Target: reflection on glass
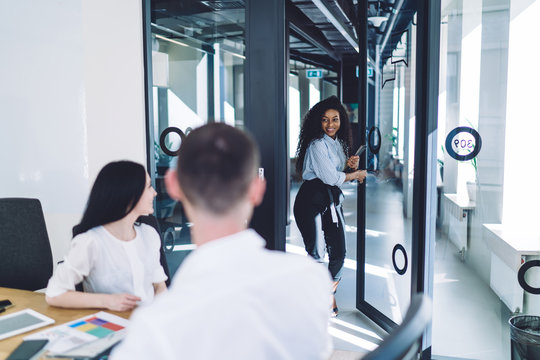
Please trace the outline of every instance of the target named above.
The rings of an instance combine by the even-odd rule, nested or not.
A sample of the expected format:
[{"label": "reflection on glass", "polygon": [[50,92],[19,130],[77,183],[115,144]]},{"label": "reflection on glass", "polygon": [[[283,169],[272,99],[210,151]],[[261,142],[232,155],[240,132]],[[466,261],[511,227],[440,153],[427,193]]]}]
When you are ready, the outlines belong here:
[{"label": "reflection on glass", "polygon": [[[160,225],[170,272],[172,276],[185,257],[192,249],[189,229],[191,225],[184,212],[182,205],[169,197],[164,186],[164,176],[168,169],[175,166],[176,158],[164,152],[160,144],[161,134],[168,128],[175,127],[187,135],[191,130],[209,122],[224,122],[237,127],[243,127],[243,95],[244,35],[245,9],[236,2],[228,6],[214,7],[214,2],[194,1],[178,6],[173,2],[165,3],[151,0],[152,12],[152,65],[153,87],[153,120],[155,173],[152,175],[158,194],[156,198],[155,214]],[[164,137],[164,145],[172,151],[176,151],[181,143],[180,137],[173,132]]]},{"label": "reflection on glass", "polygon": [[[517,271],[523,262],[535,257],[529,254],[540,253],[540,245],[527,248],[527,235],[521,233],[527,226],[512,227],[505,217],[505,213],[521,220],[536,212],[523,210],[523,200],[526,196],[532,204],[538,203],[532,199],[539,193],[536,185],[524,183],[524,164],[532,161],[531,152],[518,150],[508,159],[508,154],[519,146],[511,127],[516,125],[521,131],[532,132],[537,124],[523,119],[520,113],[511,113],[509,98],[513,96],[521,97],[535,91],[522,80],[525,76],[516,74],[522,66],[509,66],[509,59],[529,56],[522,36],[512,41],[510,34],[513,21],[511,13],[515,10],[523,16],[534,12],[531,8],[521,6],[519,1],[501,1],[496,4],[479,0],[452,3],[442,9],[440,60],[439,109],[438,196],[437,229],[433,299],[434,307],[432,334],[432,354],[451,357],[500,360],[510,358],[510,337],[508,319],[516,312],[540,313],[540,308],[535,305],[536,299],[524,293],[517,283]],[[461,162],[451,157],[444,147],[446,136],[462,125],[476,130],[482,138],[482,148],[475,158]],[[460,154],[467,153],[475,140],[465,133],[452,139],[453,150]],[[520,179],[518,184],[505,176],[512,166],[513,179]],[[528,255],[521,256],[516,247],[529,250]],[[536,25],[529,22],[518,25],[532,28]],[[509,84],[515,81],[520,84],[511,90]],[[521,224],[532,222],[530,218]],[[512,198],[506,202],[507,194]]]},{"label": "reflection on glass", "polygon": [[414,163],[414,99],[415,89],[411,80],[414,76],[415,59],[408,55],[415,53],[414,42],[416,29],[414,25],[410,25],[401,36],[401,43],[394,51],[391,58],[385,59],[382,70],[378,101],[378,111],[370,113],[366,123],[368,147],[367,166],[370,171],[366,183],[366,218],[365,251],[366,265],[364,283],[365,301],[397,324],[401,323],[410,303],[411,275],[411,232],[413,175]]}]

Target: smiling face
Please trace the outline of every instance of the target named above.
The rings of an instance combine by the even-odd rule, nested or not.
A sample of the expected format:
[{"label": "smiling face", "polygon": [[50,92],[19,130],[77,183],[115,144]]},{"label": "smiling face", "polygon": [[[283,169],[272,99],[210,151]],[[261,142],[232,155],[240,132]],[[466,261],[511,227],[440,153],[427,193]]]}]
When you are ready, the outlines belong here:
[{"label": "smiling face", "polygon": [[146,174],[146,180],[145,189],[133,211],[137,212],[138,215],[147,215],[152,214],[154,210],[153,207],[153,199],[157,194],[153,187],[152,188],[151,180],[148,174]]},{"label": "smiling face", "polygon": [[334,109],[329,109],[324,113],[322,117],[321,124],[323,132],[329,136],[333,139],[335,139],[337,133],[340,128],[340,116],[338,111]]}]

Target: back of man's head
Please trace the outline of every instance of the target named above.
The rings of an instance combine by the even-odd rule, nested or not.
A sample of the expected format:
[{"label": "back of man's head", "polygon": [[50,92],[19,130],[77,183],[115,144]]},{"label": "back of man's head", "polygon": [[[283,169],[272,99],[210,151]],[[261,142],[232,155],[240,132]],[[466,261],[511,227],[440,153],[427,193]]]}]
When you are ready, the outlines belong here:
[{"label": "back of man's head", "polygon": [[238,204],[246,195],[250,185],[256,175],[259,164],[259,154],[257,146],[249,135],[231,126],[220,123],[213,123],[198,128],[189,133],[182,143],[179,151],[177,171],[179,183],[186,198],[196,208],[218,215],[223,215]]}]

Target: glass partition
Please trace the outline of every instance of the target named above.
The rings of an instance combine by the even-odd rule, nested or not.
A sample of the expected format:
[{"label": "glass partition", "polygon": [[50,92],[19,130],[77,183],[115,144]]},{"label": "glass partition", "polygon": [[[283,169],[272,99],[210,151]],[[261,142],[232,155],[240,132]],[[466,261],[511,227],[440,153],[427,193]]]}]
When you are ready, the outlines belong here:
[{"label": "glass partition", "polygon": [[378,98],[374,101],[376,109],[366,121],[368,151],[367,156],[369,173],[366,182],[366,197],[364,298],[367,303],[379,311],[394,323],[400,324],[410,304],[411,272],[412,197],[414,176],[415,92],[415,67],[414,56],[415,52],[416,26],[411,23],[401,34],[401,40],[389,58],[380,58],[380,73],[375,77],[377,81],[371,85],[377,88],[371,93]]},{"label": "glass partition", "polygon": [[241,2],[231,2],[219,7],[217,3],[206,1],[196,1],[179,4],[151,1],[152,18],[151,23],[152,40],[153,114],[150,120],[153,134],[153,160],[155,164],[155,172],[152,176],[158,194],[156,198],[155,213],[160,226],[171,277],[187,254],[194,248],[190,240],[189,221],[186,217],[181,204],[169,198],[164,185],[164,176],[168,169],[176,164],[176,153],[184,136],[194,129],[209,122],[224,122],[233,126],[243,127],[244,99],[244,36],[245,8]]},{"label": "glass partition", "polygon": [[[505,0],[499,1],[472,0],[452,2],[442,7],[440,66],[438,180],[439,208],[437,214],[437,230],[433,300],[434,304],[432,354],[470,359],[510,359],[511,343],[508,321],[511,316],[522,313],[540,315],[539,297],[524,289],[519,280],[521,271],[540,255],[540,235],[537,228],[540,193],[537,185],[535,160],[536,146],[531,141],[539,129],[538,121],[531,119],[537,108],[536,84],[538,76],[530,77],[527,59],[536,57],[530,51],[529,38],[537,28],[537,17],[540,13],[538,1]],[[536,265],[523,274],[522,280],[535,289],[540,285],[540,273]]]}]

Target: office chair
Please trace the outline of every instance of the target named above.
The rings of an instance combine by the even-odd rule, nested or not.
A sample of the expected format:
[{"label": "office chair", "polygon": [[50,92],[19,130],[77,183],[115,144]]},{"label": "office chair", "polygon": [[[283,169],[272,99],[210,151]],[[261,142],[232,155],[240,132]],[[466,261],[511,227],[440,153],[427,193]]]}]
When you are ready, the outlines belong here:
[{"label": "office chair", "polygon": [[[146,216],[140,216],[136,222],[145,224],[153,227],[157,232],[160,238],[161,243],[160,250],[160,262],[167,276],[167,280],[165,282],[167,287],[169,287],[171,282],[169,270],[163,247],[163,241],[158,221],[153,215],[148,215]],[[76,291],[84,291],[83,288],[82,283],[80,283],[75,286]],[[78,225],[75,225],[72,230],[72,234],[74,235]]]},{"label": "office chair", "polygon": [[146,224],[153,227],[159,235],[161,243],[160,250],[160,262],[167,276],[167,280],[165,282],[167,287],[169,287],[171,281],[169,269],[164,250],[163,245],[163,240],[159,224],[156,217],[152,215],[148,215],[146,216],[140,216],[137,220],[137,222]]},{"label": "office chair", "polygon": [[432,307],[431,299],[427,296],[422,294],[415,294],[412,299],[410,306],[402,323],[387,336],[381,343],[378,348],[364,356],[362,360],[403,360],[416,359],[421,346],[421,340],[424,331],[431,321]]},{"label": "office chair", "polygon": [[0,203],[0,286],[34,291],[46,287],[53,270],[52,254],[46,227],[43,211],[39,200],[26,198],[1,198]]}]

